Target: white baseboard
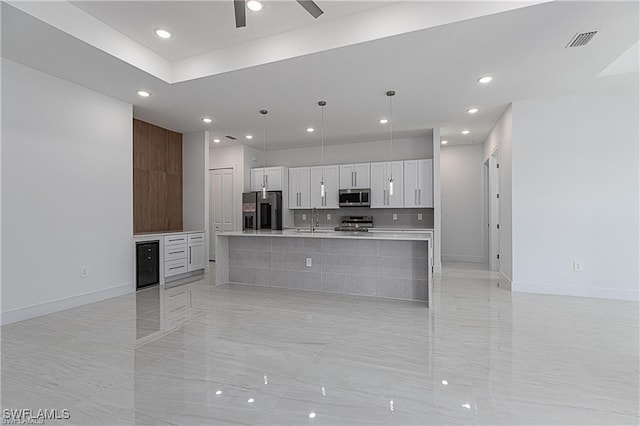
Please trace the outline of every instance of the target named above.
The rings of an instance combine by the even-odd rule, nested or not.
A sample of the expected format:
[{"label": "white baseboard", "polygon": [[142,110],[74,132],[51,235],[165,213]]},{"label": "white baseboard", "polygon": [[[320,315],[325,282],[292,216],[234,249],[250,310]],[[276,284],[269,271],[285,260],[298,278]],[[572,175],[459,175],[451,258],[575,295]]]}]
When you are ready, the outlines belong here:
[{"label": "white baseboard", "polygon": [[640,301],[640,292],[637,290],[614,289],[602,287],[591,287],[560,284],[538,283],[514,281],[512,287],[512,291],[517,292],[545,294],[596,298],[607,299],[633,301]]},{"label": "white baseboard", "polygon": [[3,312],[0,315],[0,324],[3,325],[36,317],[95,302],[131,293],[135,291],[135,285],[132,283],[122,285],[118,286],[56,300]]},{"label": "white baseboard", "polygon": [[514,291],[513,290],[512,280],[505,275],[504,273],[500,272],[499,273],[499,288],[502,288],[510,291]]},{"label": "white baseboard", "polygon": [[455,262],[476,263],[487,263],[487,259],[482,256],[455,255],[442,254],[441,259],[445,262]]}]

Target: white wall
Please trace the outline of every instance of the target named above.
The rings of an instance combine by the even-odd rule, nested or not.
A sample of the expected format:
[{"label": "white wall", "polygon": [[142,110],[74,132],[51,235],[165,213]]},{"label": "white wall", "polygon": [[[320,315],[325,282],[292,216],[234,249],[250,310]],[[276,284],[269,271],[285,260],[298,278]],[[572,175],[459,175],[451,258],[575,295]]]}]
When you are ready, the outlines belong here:
[{"label": "white wall", "polygon": [[[365,162],[388,161],[390,153],[388,140],[375,141],[334,145],[325,145],[325,164],[339,164]],[[293,167],[313,165],[321,165],[321,147],[309,147],[267,151],[265,158],[266,166],[281,166]],[[394,160],[426,158],[433,158],[432,137],[394,140],[393,156]]]},{"label": "white wall", "polygon": [[188,133],[183,135],[182,151],[183,171],[183,230],[205,230],[206,236],[205,253],[208,260],[209,240],[208,235],[209,225],[209,132]]},{"label": "white wall", "polygon": [[511,104],[502,115],[494,127],[485,141],[484,146],[484,160],[488,159],[496,149],[500,149],[500,215],[499,219],[500,229],[500,272],[510,286],[513,279],[512,226],[512,142],[513,109]]},{"label": "white wall", "polygon": [[[132,156],[132,106],[84,88],[2,58],[2,307],[2,323],[7,323],[111,297],[133,291]],[[81,267],[87,267],[89,277],[81,278]]]},{"label": "white wall", "polygon": [[471,145],[457,145],[442,147],[440,151],[441,172],[442,226],[441,236],[442,252],[442,260],[447,261],[476,262],[487,262],[486,219],[486,196],[485,191],[486,169],[484,165],[484,144],[473,144]]},{"label": "white wall", "polygon": [[[639,295],[639,193],[639,139],[638,119],[640,115],[637,89],[514,102],[513,113],[513,290],[546,293],[637,300]],[[582,262],[584,272],[573,272],[572,261]]]}]

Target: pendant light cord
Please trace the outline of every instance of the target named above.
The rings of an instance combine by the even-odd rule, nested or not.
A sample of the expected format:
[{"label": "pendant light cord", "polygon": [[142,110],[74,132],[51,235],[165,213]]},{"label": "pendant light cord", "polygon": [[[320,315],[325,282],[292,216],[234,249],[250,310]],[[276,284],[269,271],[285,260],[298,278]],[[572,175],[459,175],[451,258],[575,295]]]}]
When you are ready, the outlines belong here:
[{"label": "pendant light cord", "polygon": [[321,108],[321,150],[322,172],[322,182],[324,185],[325,179],[324,170],[325,166],[324,147],[324,105],[322,105]]},{"label": "pendant light cord", "polygon": [[263,175],[263,186],[264,184],[264,178],[266,174],[265,166],[265,162],[266,142],[266,113],[261,112],[263,117],[263,155],[262,159]]},{"label": "pendant light cord", "polygon": [[[393,110],[392,101],[393,95],[392,95],[390,96],[389,97],[389,114],[390,118],[389,122],[390,140],[390,177],[392,181],[393,179],[393,168],[392,164],[393,160]],[[395,91],[394,94],[395,96]]]}]

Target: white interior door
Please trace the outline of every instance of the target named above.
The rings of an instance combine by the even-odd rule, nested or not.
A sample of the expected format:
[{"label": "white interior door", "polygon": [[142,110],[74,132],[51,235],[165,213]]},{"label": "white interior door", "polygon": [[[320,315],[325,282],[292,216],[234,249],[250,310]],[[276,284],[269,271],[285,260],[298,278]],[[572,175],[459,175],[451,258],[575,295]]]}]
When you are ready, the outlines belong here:
[{"label": "white interior door", "polygon": [[492,271],[500,271],[500,261],[499,257],[500,251],[500,225],[499,221],[500,217],[500,154],[498,150],[491,155],[489,161],[489,189],[488,193],[489,217],[489,266]]},{"label": "white interior door", "polygon": [[234,229],[233,212],[233,169],[216,169],[210,171],[211,188],[210,205],[210,245],[209,256],[210,260],[215,260],[215,244],[217,232],[226,231],[230,231]]}]

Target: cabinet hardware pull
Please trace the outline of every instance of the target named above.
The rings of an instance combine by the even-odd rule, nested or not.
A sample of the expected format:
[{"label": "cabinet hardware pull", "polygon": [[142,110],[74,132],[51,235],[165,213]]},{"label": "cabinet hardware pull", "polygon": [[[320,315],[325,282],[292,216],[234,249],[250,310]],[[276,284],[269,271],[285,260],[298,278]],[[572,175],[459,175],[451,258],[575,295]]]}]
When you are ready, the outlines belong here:
[{"label": "cabinet hardware pull", "polygon": [[183,266],[178,266],[174,267],[171,267],[169,268],[170,270],[183,268]]},{"label": "cabinet hardware pull", "polygon": [[189,264],[193,263],[191,261],[191,247],[189,247]]},{"label": "cabinet hardware pull", "polygon": [[358,187],[357,178],[357,173],[358,172],[354,171],[354,186],[357,187]]}]

